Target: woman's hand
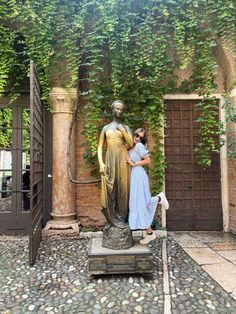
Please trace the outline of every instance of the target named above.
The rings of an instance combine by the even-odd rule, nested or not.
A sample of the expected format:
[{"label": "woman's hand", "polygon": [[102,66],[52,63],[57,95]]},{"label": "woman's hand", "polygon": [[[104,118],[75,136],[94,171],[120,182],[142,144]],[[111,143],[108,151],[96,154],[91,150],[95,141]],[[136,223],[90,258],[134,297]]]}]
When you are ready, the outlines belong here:
[{"label": "woman's hand", "polygon": [[129,156],[127,157],[126,158],[127,163],[131,166],[135,166],[135,164],[131,159]]}]

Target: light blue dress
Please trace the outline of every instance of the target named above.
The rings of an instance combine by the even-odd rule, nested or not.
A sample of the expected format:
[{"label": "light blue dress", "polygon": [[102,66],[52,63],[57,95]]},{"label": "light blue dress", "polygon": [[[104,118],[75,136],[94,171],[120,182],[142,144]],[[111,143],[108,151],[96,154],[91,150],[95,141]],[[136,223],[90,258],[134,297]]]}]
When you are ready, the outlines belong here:
[{"label": "light blue dress", "polygon": [[[129,207],[129,225],[131,230],[140,229],[147,229],[152,223],[155,213],[158,202],[158,196],[152,197],[149,188],[149,182],[148,177],[146,172],[142,166],[133,166],[131,172],[130,190]],[[137,162],[141,160],[145,157],[149,155],[149,153],[145,146],[141,143],[137,143],[133,148],[129,150],[129,156],[133,162]]]}]

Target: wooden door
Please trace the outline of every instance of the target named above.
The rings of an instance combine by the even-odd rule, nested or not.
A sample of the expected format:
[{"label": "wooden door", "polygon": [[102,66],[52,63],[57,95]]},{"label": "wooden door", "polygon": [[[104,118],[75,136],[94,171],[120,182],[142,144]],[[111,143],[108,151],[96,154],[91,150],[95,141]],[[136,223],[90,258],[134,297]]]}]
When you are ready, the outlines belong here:
[{"label": "wooden door", "polygon": [[222,213],[221,190],[220,159],[219,154],[214,154],[213,159],[212,166],[204,170],[202,167],[197,164],[196,157],[193,150],[199,139],[198,131],[200,125],[194,121],[198,114],[194,108],[196,101],[190,100],[172,100],[167,102],[166,114],[167,118],[167,125],[165,129],[165,153],[167,164],[165,184],[167,197],[170,203],[170,208],[167,212],[167,226],[168,230],[223,230]]},{"label": "wooden door", "polygon": [[29,119],[30,121],[29,110],[27,106],[27,101],[23,104],[19,102],[19,103],[9,106],[7,100],[4,104],[0,104],[0,130],[1,134],[0,141],[0,233],[2,234],[15,235],[28,234],[29,226],[29,187],[25,183],[26,175],[28,171],[25,167],[30,165],[29,154]]},{"label": "wooden door", "polygon": [[29,261],[30,265],[34,264],[42,237],[43,210],[44,182],[43,166],[44,156],[43,157],[44,149],[44,108],[40,98],[40,87],[36,69],[32,60],[30,63],[30,130],[30,140],[31,144],[30,151],[30,156],[31,160],[30,167],[30,218],[29,250]]}]

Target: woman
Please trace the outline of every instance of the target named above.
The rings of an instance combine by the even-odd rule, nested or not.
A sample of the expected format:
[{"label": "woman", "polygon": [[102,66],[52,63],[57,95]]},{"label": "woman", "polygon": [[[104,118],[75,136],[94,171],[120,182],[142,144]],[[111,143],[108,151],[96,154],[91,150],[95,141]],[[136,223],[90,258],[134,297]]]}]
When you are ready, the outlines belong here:
[{"label": "woman", "polygon": [[[128,126],[125,126],[120,123],[120,119],[125,107],[122,101],[118,100],[111,105],[113,116],[113,121],[107,125],[104,126],[100,136],[98,148],[98,158],[100,169],[102,184],[101,199],[102,211],[109,223],[105,228],[109,228],[112,226],[123,229],[127,227],[129,198],[130,176],[130,168],[126,161],[127,155],[127,145],[129,148],[133,146],[132,134]],[[106,144],[106,159],[104,164],[102,151],[105,144]]]},{"label": "woman", "polygon": [[129,225],[131,230],[140,229],[146,229],[147,233],[146,237],[139,242],[142,244],[147,244],[156,238],[155,232],[152,230],[151,226],[155,213],[157,205],[159,202],[165,209],[169,209],[169,204],[163,192],[160,193],[156,196],[152,198],[150,193],[148,177],[146,172],[142,166],[149,164],[151,161],[146,145],[147,140],[146,137],[146,132],[144,128],[138,128],[134,133],[134,147],[129,150],[129,157],[127,157],[127,162],[132,166],[131,175],[130,188],[129,211]]}]

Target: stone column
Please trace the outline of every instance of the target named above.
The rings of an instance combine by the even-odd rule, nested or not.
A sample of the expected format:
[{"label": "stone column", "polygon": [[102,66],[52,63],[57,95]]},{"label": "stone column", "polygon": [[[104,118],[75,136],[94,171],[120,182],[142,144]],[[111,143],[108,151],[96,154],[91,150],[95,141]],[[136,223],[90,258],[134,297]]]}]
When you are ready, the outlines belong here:
[{"label": "stone column", "polygon": [[[228,217],[229,215],[229,220],[228,224],[229,230],[227,230],[233,232],[231,233],[236,233],[236,187],[235,183],[236,177],[236,160],[232,158],[228,158],[228,182],[229,190],[228,194],[229,198],[228,199],[229,210]],[[233,139],[236,139],[236,123],[232,123],[231,126],[231,132],[228,136]],[[235,107],[236,109],[236,87],[234,87],[231,92],[231,100]],[[236,148],[235,146],[234,149]]]},{"label": "stone column", "polygon": [[[72,118],[74,107],[74,100],[76,95],[76,91],[75,89],[68,91],[62,88],[53,88],[50,94],[51,104],[52,104],[53,124],[53,141],[52,139],[53,147],[52,170],[52,210],[51,214],[52,218],[46,225],[45,229],[65,229],[72,228],[78,231],[78,220],[76,219],[75,200],[75,184],[70,181],[67,171],[67,150],[69,129]],[[75,150],[75,142],[71,143],[71,148]],[[74,157],[71,151],[72,164]]]}]

